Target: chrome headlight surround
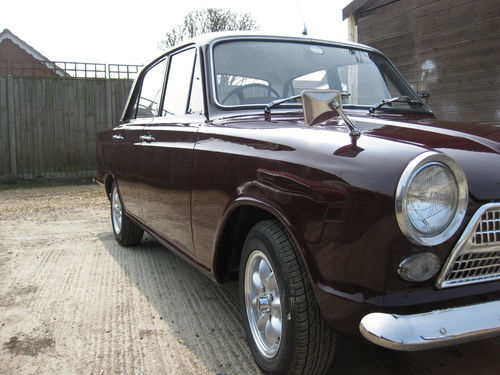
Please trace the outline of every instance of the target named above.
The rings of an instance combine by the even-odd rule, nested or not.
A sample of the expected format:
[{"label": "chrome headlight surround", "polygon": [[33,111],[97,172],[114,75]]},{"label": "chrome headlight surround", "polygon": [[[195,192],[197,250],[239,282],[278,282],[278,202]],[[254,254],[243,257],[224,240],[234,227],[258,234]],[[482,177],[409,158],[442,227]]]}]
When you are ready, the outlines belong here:
[{"label": "chrome headlight surround", "polygon": [[[401,230],[413,243],[426,246],[433,246],[442,243],[447,240],[454,234],[461,224],[464,218],[468,201],[468,188],[465,174],[461,166],[452,159],[444,154],[433,151],[429,151],[421,154],[414,158],[408,165],[403,172],[397,187],[395,197],[395,207],[396,217]],[[409,216],[407,203],[408,199],[407,197],[408,191],[415,178],[421,172],[432,165],[439,166],[449,171],[454,178],[457,190],[457,196],[454,215],[448,220],[448,224],[437,233],[430,235],[421,232],[414,226]]]}]

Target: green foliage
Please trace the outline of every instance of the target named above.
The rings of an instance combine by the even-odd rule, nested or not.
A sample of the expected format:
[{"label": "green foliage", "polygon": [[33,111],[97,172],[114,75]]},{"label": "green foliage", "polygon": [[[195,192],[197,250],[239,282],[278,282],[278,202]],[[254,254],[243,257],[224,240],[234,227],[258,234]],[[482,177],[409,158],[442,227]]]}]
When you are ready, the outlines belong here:
[{"label": "green foliage", "polygon": [[165,50],[185,40],[201,34],[220,31],[231,31],[254,30],[258,29],[257,23],[252,17],[250,13],[239,13],[227,9],[213,8],[202,9],[190,11],[184,18],[183,23],[171,28],[166,34],[164,39],[160,42],[160,48]]}]

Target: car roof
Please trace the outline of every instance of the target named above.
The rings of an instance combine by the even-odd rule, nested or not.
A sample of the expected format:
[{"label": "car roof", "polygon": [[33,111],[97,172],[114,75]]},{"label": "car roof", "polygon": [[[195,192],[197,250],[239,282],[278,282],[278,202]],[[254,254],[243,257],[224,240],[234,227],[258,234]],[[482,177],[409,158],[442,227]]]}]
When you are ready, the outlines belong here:
[{"label": "car roof", "polygon": [[282,40],[326,44],[363,49],[368,51],[379,52],[379,51],[371,47],[351,41],[334,41],[323,39],[314,38],[307,36],[300,35],[298,36],[288,36],[276,34],[263,33],[254,31],[240,31],[236,32],[232,31],[233,32],[216,32],[200,35],[185,41],[172,48],[172,50],[191,44],[196,44],[204,46],[208,46],[220,41],[244,39],[265,40]]}]

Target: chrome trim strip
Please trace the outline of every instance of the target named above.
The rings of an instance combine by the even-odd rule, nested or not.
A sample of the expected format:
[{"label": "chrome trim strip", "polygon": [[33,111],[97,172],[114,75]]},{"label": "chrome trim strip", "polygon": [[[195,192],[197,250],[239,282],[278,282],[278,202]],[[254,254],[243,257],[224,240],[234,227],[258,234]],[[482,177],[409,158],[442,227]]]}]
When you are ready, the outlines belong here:
[{"label": "chrome trim strip", "polygon": [[414,351],[447,346],[486,338],[500,335],[500,301],[495,301],[479,304],[433,311],[426,313],[411,315],[401,315],[382,313],[370,313],[361,320],[359,327],[360,331],[364,338],[373,343],[389,349],[405,351]]},{"label": "chrome trim strip", "polygon": [[481,217],[488,211],[495,209],[500,209],[500,203],[490,203],[484,205],[479,208],[470,220],[466,228],[448,258],[443,268],[436,281],[436,287],[440,289],[446,287],[464,285],[476,283],[484,281],[489,281],[493,279],[492,277],[488,278],[480,278],[464,281],[446,282],[445,280],[448,274],[451,270],[458,257],[465,251],[472,253],[477,249],[478,252],[484,251],[489,248],[493,251],[490,246],[486,245],[474,245],[472,242],[478,223],[481,221]]}]

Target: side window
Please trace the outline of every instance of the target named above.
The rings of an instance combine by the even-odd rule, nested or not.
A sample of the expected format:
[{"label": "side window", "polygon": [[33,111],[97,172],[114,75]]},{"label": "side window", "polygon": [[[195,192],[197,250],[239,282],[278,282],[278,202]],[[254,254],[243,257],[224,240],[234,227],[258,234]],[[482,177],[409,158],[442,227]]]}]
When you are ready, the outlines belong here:
[{"label": "side window", "polygon": [[195,62],[194,74],[191,88],[190,99],[188,109],[188,114],[203,114],[203,91],[202,86],[200,65],[198,59],[196,59]]},{"label": "side window", "polygon": [[189,92],[191,87],[191,80],[193,73],[193,66],[196,53],[196,50],[193,48],[174,55],[170,58],[169,70],[162,114],[164,116],[175,116],[187,114],[187,108]]},{"label": "side window", "polygon": [[141,89],[137,101],[136,114],[136,118],[154,117],[158,114],[159,104],[161,97],[164,80],[166,65],[166,60],[163,60],[155,65],[147,71],[142,81]]}]

